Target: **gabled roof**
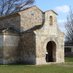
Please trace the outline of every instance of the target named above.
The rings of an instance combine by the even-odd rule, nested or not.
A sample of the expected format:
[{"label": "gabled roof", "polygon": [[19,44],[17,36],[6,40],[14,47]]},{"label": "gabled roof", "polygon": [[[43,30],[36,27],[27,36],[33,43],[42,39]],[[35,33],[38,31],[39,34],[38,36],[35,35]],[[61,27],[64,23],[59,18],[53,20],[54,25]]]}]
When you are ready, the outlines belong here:
[{"label": "gabled roof", "polygon": [[37,6],[35,5],[33,6],[32,6],[20,11],[21,12],[25,10],[26,10],[30,9],[34,7],[38,9],[43,13],[50,11],[51,11],[57,15],[59,15],[53,10],[48,10],[44,12]]},{"label": "gabled roof", "polygon": [[6,17],[13,16],[15,13],[15,15],[23,11],[30,9],[34,7],[38,9],[43,13],[44,13],[40,8],[35,5],[30,7],[29,7],[22,10],[18,12],[12,13],[8,15],[2,16],[0,16],[0,18],[5,18]]},{"label": "gabled roof", "polygon": [[0,16],[0,18],[3,18],[9,16],[20,13],[20,12],[30,9],[34,7],[38,9],[43,13],[50,11],[51,11],[57,15],[59,15],[53,10],[48,10],[44,12],[38,7],[35,5],[30,7],[29,7],[18,12],[12,13],[8,15],[2,16]]},{"label": "gabled roof", "polygon": [[0,20],[8,17],[13,17],[11,16],[16,17],[18,15],[19,15],[17,11],[16,13],[14,13],[7,15],[4,16],[0,16]]},{"label": "gabled roof", "polygon": [[53,10],[48,10],[44,12],[46,12],[51,11],[57,15],[59,15]]},{"label": "gabled roof", "polygon": [[40,8],[35,5],[30,7],[29,7],[20,11],[19,12],[19,13],[26,10],[34,8],[34,7],[41,11],[43,13],[44,13]]},{"label": "gabled roof", "polygon": [[[20,12],[25,11],[29,9],[35,8],[42,12],[43,15],[45,12],[51,11],[57,15],[58,15],[55,11],[51,10],[48,10],[44,12],[40,9],[38,9],[40,8],[35,5],[34,6],[29,7],[25,9],[18,12],[14,13],[4,16],[0,17],[0,20],[5,18],[14,16],[17,17],[15,16],[20,15]],[[13,29],[16,31],[19,31],[17,30]]]}]

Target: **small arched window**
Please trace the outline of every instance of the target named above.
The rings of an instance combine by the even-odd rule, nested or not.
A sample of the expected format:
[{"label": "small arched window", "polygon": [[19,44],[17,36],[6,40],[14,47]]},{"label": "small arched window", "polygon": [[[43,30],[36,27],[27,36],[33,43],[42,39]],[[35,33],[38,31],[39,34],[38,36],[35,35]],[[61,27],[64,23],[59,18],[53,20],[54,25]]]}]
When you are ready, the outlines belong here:
[{"label": "small arched window", "polygon": [[53,18],[54,17],[50,16],[50,25],[53,25]]}]

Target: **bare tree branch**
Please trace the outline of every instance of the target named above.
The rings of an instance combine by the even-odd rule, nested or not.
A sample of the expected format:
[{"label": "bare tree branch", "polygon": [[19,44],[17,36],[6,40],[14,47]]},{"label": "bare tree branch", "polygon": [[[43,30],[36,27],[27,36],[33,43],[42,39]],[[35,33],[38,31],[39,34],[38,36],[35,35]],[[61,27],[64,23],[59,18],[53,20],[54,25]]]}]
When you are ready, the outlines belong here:
[{"label": "bare tree branch", "polygon": [[16,12],[21,10],[30,6],[34,3],[34,0],[0,0],[0,16],[8,15],[8,14]]},{"label": "bare tree branch", "polygon": [[73,43],[73,14],[72,10],[70,10],[69,15],[67,17],[67,21],[65,25],[66,31],[67,31],[66,36],[67,41],[71,43]]}]

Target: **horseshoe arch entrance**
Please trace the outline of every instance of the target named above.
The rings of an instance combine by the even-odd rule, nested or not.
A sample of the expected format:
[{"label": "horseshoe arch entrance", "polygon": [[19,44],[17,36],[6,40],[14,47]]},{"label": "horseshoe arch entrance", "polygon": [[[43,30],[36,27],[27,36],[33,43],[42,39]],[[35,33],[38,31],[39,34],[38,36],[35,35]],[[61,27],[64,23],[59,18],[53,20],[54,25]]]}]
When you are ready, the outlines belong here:
[{"label": "horseshoe arch entrance", "polygon": [[50,41],[47,43],[46,50],[46,62],[56,62],[56,43],[54,41]]}]

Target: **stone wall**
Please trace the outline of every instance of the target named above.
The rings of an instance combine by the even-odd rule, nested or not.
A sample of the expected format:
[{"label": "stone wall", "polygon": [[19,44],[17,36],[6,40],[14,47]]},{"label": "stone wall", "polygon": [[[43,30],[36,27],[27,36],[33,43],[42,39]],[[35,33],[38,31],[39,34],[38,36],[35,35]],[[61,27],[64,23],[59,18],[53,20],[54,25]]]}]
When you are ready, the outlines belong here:
[{"label": "stone wall", "polygon": [[[34,34],[34,32],[25,32],[21,36],[20,44],[19,47],[20,47],[20,59],[22,63],[24,63],[24,64],[36,64],[36,40],[35,39],[37,39],[35,38],[36,35]],[[21,46],[20,46],[21,45]]]},{"label": "stone wall", "polygon": [[[36,45],[35,41],[36,37],[35,39],[35,35],[33,31],[33,30],[37,29],[38,24],[39,25],[42,25],[43,19],[43,13],[40,9],[35,6],[33,7],[32,7],[18,13],[13,14],[1,17],[0,18],[0,29],[3,31],[5,29],[10,28],[11,30],[11,27],[14,29],[11,33],[8,29],[8,33],[7,31],[4,33],[1,34],[3,35],[0,35],[0,39],[1,37],[0,42],[1,43],[0,46],[1,46],[0,49],[1,50],[0,53],[1,58],[0,62],[3,62],[3,64],[14,63],[16,62],[21,63],[21,62],[26,63],[36,63]],[[19,42],[19,45],[17,49],[18,40],[19,36],[15,33],[15,31],[19,33],[20,32],[20,28],[21,30],[23,33],[22,32],[20,39],[23,40]],[[28,32],[30,33],[27,33]]]},{"label": "stone wall", "polygon": [[[57,20],[57,16],[55,12],[51,10],[49,11],[47,11],[43,13],[40,9],[35,6],[33,7],[32,7],[18,13],[4,17],[0,18],[0,29],[4,29],[10,27],[14,27],[12,28],[16,29],[16,32],[20,32],[20,36],[19,37],[18,33],[12,32],[7,32],[3,33],[3,37],[1,33],[0,37],[1,39],[0,38],[0,43],[1,43],[0,47],[2,47],[1,51],[0,55],[1,59],[0,61],[1,63],[3,59],[3,65],[4,64],[12,63],[16,63],[33,64],[47,64],[46,59],[45,61],[46,55],[46,47],[48,42],[51,41],[55,42],[56,46],[56,53],[55,58],[57,63],[65,62],[64,61],[64,34],[58,29]],[[53,18],[53,23],[54,24],[50,25],[50,16],[54,17]],[[3,54],[3,58],[2,57]]]},{"label": "stone wall", "polygon": [[[11,64],[16,63],[18,58],[17,54],[19,49],[18,50],[19,39],[19,35],[17,33],[13,33],[13,35],[11,31],[11,33],[8,31],[4,31],[2,35],[2,37],[0,41],[0,43],[2,39],[3,41],[2,42],[2,46],[1,44],[2,48],[0,47],[0,54],[1,58],[0,59],[2,58],[2,62],[0,62],[0,64]],[[1,36],[1,35],[0,34],[0,36]],[[2,52],[1,50],[2,49]]]},{"label": "stone wall", "polygon": [[[35,31],[36,37],[36,44],[37,42],[36,47],[36,64],[47,64],[46,59],[45,61],[46,53],[46,47],[48,42],[51,41],[55,42],[56,46],[56,56],[55,54],[56,58],[56,63],[59,63],[64,62],[64,33],[61,32],[58,27],[57,23],[57,19],[56,14],[52,11],[48,11],[46,12],[45,13],[45,20],[44,24],[41,29]],[[51,15],[53,18],[53,23],[51,26],[50,23],[49,19]]]},{"label": "stone wall", "polygon": [[[44,33],[51,35],[55,35],[54,36],[58,35],[58,29],[57,20],[57,16],[53,11],[49,10],[50,11],[46,11],[45,14],[45,22],[43,27],[44,31]],[[52,24],[50,25],[51,20],[50,22],[50,15],[52,18]]]},{"label": "stone wall", "polygon": [[16,29],[16,30],[20,30],[20,24],[21,20],[20,19],[20,15],[17,13],[9,15],[8,16],[0,17],[0,30],[2,30],[6,28],[12,27]]},{"label": "stone wall", "polygon": [[42,25],[43,21],[43,13],[40,9],[35,6],[32,7],[18,13],[21,15],[21,31],[26,31],[34,28],[39,25]]},{"label": "stone wall", "polygon": [[1,31],[0,36],[0,64],[4,63],[3,62],[3,35]]}]

